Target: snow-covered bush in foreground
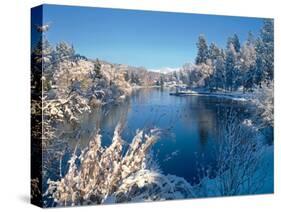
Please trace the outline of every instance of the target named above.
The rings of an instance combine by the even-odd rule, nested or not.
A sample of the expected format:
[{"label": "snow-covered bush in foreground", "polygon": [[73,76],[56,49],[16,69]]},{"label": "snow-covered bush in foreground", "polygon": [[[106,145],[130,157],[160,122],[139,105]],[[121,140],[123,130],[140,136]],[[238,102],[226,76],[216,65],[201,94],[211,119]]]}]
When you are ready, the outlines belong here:
[{"label": "snow-covered bush in foreground", "polygon": [[75,152],[69,161],[69,167],[68,171],[64,177],[57,181],[48,181],[49,187],[45,195],[51,196],[58,205],[74,205],[97,204],[119,202],[142,201],[174,199],[185,198],[194,196],[191,186],[182,178],[171,175],[163,175],[155,162],[152,158],[150,148],[159,139],[159,130],[155,129],[151,130],[147,134],[142,131],[138,131],[132,141],[128,148],[124,148],[124,142],[120,136],[121,128],[119,123],[115,130],[111,145],[105,148],[101,146],[101,134],[96,134],[94,138],[78,157]]},{"label": "snow-covered bush in foreground", "polygon": [[262,193],[264,184],[269,176],[273,176],[272,170],[268,169],[270,161],[264,159],[267,155],[265,153],[268,147],[261,141],[257,129],[251,126],[251,122],[247,121],[242,122],[237,118],[238,114],[231,109],[226,111],[224,121],[219,128],[219,144],[215,154],[217,164],[215,169],[208,172],[214,173],[215,178],[211,178],[210,176],[205,176],[201,181],[200,190],[198,195],[203,196],[226,196],[237,195]]},{"label": "snow-covered bush in foreground", "polygon": [[256,88],[254,91],[256,99],[255,98],[255,102],[259,109],[259,113],[262,117],[265,123],[263,124],[266,125],[270,124],[273,128],[274,120],[274,94],[273,90],[274,86],[273,85],[273,81],[266,81],[262,83],[261,82],[261,86]]}]

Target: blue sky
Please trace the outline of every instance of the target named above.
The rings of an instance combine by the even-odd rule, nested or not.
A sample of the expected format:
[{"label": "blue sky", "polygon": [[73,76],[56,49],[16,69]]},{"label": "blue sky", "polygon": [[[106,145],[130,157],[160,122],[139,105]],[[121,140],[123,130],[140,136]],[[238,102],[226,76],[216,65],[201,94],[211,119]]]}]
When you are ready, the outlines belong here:
[{"label": "blue sky", "polygon": [[90,58],[98,58],[106,60],[110,62],[127,64],[137,66],[143,66],[149,69],[158,69],[164,67],[179,67],[188,62],[193,62],[196,55],[196,44],[199,34],[204,34],[208,42],[215,42],[221,47],[225,46],[227,38],[235,33],[237,33],[242,42],[247,38],[248,31],[252,31],[257,36],[263,20],[259,18],[247,18],[224,16],[218,16],[178,13],[157,12],[132,10],[108,9],[85,7],[57,6],[52,5],[44,5],[43,23],[51,23],[51,27],[46,36],[53,45],[63,40],[74,45],[77,53],[84,55]]}]

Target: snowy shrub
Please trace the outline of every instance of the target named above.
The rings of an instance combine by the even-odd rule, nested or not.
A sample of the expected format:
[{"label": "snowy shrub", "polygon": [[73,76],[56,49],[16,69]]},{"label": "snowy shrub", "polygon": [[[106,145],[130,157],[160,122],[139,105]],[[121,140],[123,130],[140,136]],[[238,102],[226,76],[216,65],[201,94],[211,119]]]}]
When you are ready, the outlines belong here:
[{"label": "snowy shrub", "polygon": [[[261,189],[263,185],[261,182],[265,182],[266,174],[267,172],[262,160],[266,146],[259,139],[257,131],[249,125],[249,121],[241,122],[239,118],[236,117],[239,115],[230,108],[226,111],[224,121],[219,128],[219,145],[215,152],[216,162],[216,169],[211,170],[214,174],[215,178],[211,180],[211,177],[207,176],[201,181],[201,195],[206,196],[227,196],[247,194],[254,194]],[[261,167],[263,168],[261,172]]]},{"label": "snowy shrub", "polygon": [[49,187],[45,195],[49,195],[50,198],[53,198],[54,202],[61,206],[74,205],[97,204],[118,202],[159,200],[181,198],[185,198],[194,196],[190,185],[182,178],[170,175],[164,175],[160,172],[159,168],[153,159],[150,150],[151,146],[156,142],[159,136],[159,130],[153,129],[146,134],[142,131],[137,131],[136,135],[127,149],[124,146],[125,141],[120,137],[121,127],[120,123],[116,128],[113,136],[112,143],[109,147],[101,147],[101,135],[97,133],[86,149],[85,148],[79,156],[75,152],[69,161],[69,167],[66,175],[57,181],[48,181]]},{"label": "snowy shrub", "polygon": [[262,85],[258,87],[254,90],[255,96],[255,102],[256,104],[259,109],[258,114],[263,118],[264,122],[262,125],[265,126],[269,124],[269,125],[273,127],[274,121],[274,96],[273,89],[274,89],[273,85],[273,81],[266,81],[260,84]]}]

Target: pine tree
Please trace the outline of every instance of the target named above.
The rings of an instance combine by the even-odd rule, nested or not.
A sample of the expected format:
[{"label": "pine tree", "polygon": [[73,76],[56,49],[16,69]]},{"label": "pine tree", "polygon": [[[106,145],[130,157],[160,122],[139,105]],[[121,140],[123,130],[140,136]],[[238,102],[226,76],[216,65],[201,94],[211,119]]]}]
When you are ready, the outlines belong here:
[{"label": "pine tree", "polygon": [[132,72],[131,75],[131,83],[138,85],[140,84],[139,75],[138,77],[137,73]]},{"label": "pine tree", "polygon": [[250,31],[249,30],[248,35],[246,42],[249,46],[249,43],[251,45],[255,45],[256,40],[254,34]]},{"label": "pine tree", "polygon": [[186,83],[186,78],[182,70],[180,70],[179,73],[179,78],[182,83]]},{"label": "pine tree", "polygon": [[200,35],[198,39],[197,47],[198,49],[197,56],[195,60],[196,65],[198,65],[202,63],[206,63],[206,62],[208,58],[208,47],[205,37],[202,35]]},{"label": "pine tree", "polygon": [[260,37],[257,39],[256,44],[255,46],[257,55],[256,60],[255,81],[257,85],[261,86],[262,81],[267,80],[271,80],[273,79],[274,67],[274,23],[272,19],[265,19],[264,22],[263,26],[260,33]]},{"label": "pine tree", "polygon": [[61,43],[57,44],[56,49],[56,60],[58,61],[62,61],[67,59],[71,60],[74,59],[75,53],[75,51],[73,45],[70,45],[65,42],[59,42]]},{"label": "pine tree", "polygon": [[161,73],[160,80],[160,85],[162,89],[164,86],[164,77]]},{"label": "pine tree", "polygon": [[263,52],[262,54],[263,58],[263,70],[266,74],[266,78],[269,80],[272,80],[273,78],[274,66],[274,23],[272,19],[266,19],[262,28],[261,33],[262,44]]},{"label": "pine tree", "polygon": [[238,53],[239,52],[241,47],[239,39],[237,34],[234,34],[233,39],[232,37],[232,42],[236,52]]},{"label": "pine tree", "polygon": [[98,78],[102,78],[101,71],[101,64],[99,60],[100,59],[96,59],[96,63],[94,65],[94,69],[95,77]]},{"label": "pine tree", "polygon": [[255,47],[257,56],[256,61],[256,67],[255,71],[254,80],[255,84],[260,86],[262,81],[265,79],[265,73],[263,68],[264,64],[263,59],[264,55],[263,54],[263,46],[262,41],[259,37],[256,42],[256,43]]},{"label": "pine tree", "polygon": [[227,45],[226,56],[226,62],[225,66],[226,78],[226,88],[231,91],[233,91],[236,81],[236,75],[235,77],[236,67],[235,68],[236,60],[236,51],[234,47],[233,41],[230,38]]},{"label": "pine tree", "polygon": [[211,62],[211,64],[213,68],[213,73],[210,77],[209,82],[209,87],[212,89],[218,89],[218,76],[219,78],[217,71],[217,67],[215,66],[219,65],[217,63],[220,56],[220,50],[216,45],[215,43],[211,43],[209,49],[209,58]]},{"label": "pine tree", "polygon": [[218,57],[220,54],[220,50],[215,43],[212,42],[209,47],[209,51],[208,55],[210,60],[211,58],[211,61],[215,61]]},{"label": "pine tree", "polygon": [[52,80],[54,72],[54,51],[52,47],[46,37],[42,37],[42,39],[40,40],[32,51],[31,56],[31,68],[32,66],[31,75],[31,83],[33,87],[35,87],[36,92],[40,92],[43,87],[43,91],[47,91],[51,88]]},{"label": "pine tree", "polygon": [[[45,38],[41,38],[43,39],[39,41],[36,46],[32,51],[31,59],[32,59],[35,66],[38,65],[48,65],[52,63],[53,63],[54,51],[48,40]],[[43,69],[45,70],[45,67],[42,67],[42,69],[40,71]]]},{"label": "pine tree", "polygon": [[241,84],[243,87],[243,91],[250,90],[253,86],[253,82],[256,66],[256,55],[255,44],[255,40],[252,34],[253,33],[249,33],[248,38],[246,42],[242,47],[240,51],[239,60],[237,65],[239,70],[240,80],[241,78]]},{"label": "pine tree", "polygon": [[124,77],[125,81],[129,82],[130,79],[128,71],[127,70],[124,74]]},{"label": "pine tree", "polygon": [[224,49],[221,49],[218,54],[216,59],[213,64],[214,68],[214,76],[213,76],[215,88],[217,90],[218,88],[225,89],[225,54],[223,50]]}]

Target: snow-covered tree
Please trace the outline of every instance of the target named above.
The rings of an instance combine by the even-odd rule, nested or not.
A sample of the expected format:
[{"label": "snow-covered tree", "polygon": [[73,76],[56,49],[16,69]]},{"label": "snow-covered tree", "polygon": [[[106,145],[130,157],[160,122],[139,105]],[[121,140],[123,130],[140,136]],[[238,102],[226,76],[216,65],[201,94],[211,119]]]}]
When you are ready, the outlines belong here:
[{"label": "snow-covered tree", "polygon": [[216,156],[216,168],[208,171],[215,174],[215,179],[206,178],[202,180],[202,186],[209,196],[228,196],[246,194],[254,194],[262,188],[263,186],[262,182],[264,182],[267,176],[267,170],[260,171],[261,167],[266,167],[263,160],[264,154],[264,147],[262,143],[258,141],[258,136],[256,131],[252,128],[248,122],[239,117],[237,112],[232,108],[225,108],[222,114],[223,118],[218,128],[218,145],[215,152]]},{"label": "snow-covered tree", "polygon": [[54,50],[49,42],[46,38],[41,38],[43,39],[39,41],[36,46],[32,51],[31,57],[32,63],[35,67],[36,69],[39,65],[40,73],[43,69],[44,72],[53,72],[51,65],[53,64],[54,56]]},{"label": "snow-covered tree", "polygon": [[209,80],[210,86],[209,84],[210,88],[217,90],[219,88],[223,88],[224,78],[225,62],[223,49],[222,51],[215,43],[211,43],[209,49],[209,57],[211,61],[213,69],[213,73],[210,77],[210,82]]},{"label": "snow-covered tree", "polygon": [[96,59],[96,61],[94,65],[94,70],[93,70],[95,74],[96,79],[97,78],[101,78],[102,77],[101,72],[101,64],[99,60],[100,59]]},{"label": "snow-covered tree", "polygon": [[236,52],[239,52],[241,47],[238,35],[236,34],[234,34],[232,38],[232,42]]},{"label": "snow-covered tree", "polygon": [[273,127],[274,121],[274,95],[273,91],[274,87],[273,85],[273,81],[265,81],[261,83],[261,85],[255,88],[255,93],[256,95],[255,102],[258,107],[259,110],[257,111],[259,116],[260,115],[263,119],[263,121],[262,126],[266,126],[269,125]]},{"label": "snow-covered tree", "polygon": [[65,42],[61,42],[57,44],[56,49],[56,59],[59,61],[61,61],[69,59],[69,60],[74,59],[75,53],[74,47]]},{"label": "snow-covered tree", "polygon": [[124,77],[125,81],[129,82],[130,78],[128,71],[127,70],[124,74]]},{"label": "snow-covered tree", "polygon": [[243,91],[249,90],[249,89],[253,88],[254,82],[254,78],[256,67],[256,56],[255,41],[253,36],[250,32],[248,38],[246,42],[242,47],[240,51],[238,63],[237,61],[237,67],[239,70],[239,75],[241,84],[243,87]]},{"label": "snow-covered tree", "polygon": [[195,65],[190,63],[187,63],[186,65],[185,63],[181,69],[185,76],[186,81],[185,82],[188,86],[192,87],[193,83],[192,78],[191,80],[192,76],[192,72],[194,71],[195,67]]},{"label": "snow-covered tree", "polygon": [[164,78],[163,74],[161,74],[160,79],[160,83],[161,89],[164,85]]},{"label": "snow-covered tree", "polygon": [[187,77],[183,70],[181,68],[179,71],[179,79],[181,82],[186,84],[187,82]]},{"label": "snow-covered tree", "polygon": [[195,71],[199,73],[199,78],[197,82],[198,87],[199,86],[203,86],[209,88],[210,88],[210,79],[213,74],[214,68],[213,70],[212,61],[209,59],[207,59],[206,62],[199,65],[197,65],[197,67]]},{"label": "snow-covered tree", "polygon": [[237,69],[236,70],[237,53],[235,49],[234,45],[231,39],[228,42],[226,53],[226,62],[225,66],[226,80],[226,88],[231,91],[235,88],[237,77],[236,73]]},{"label": "snow-covered tree", "polygon": [[211,59],[212,62],[216,60],[220,54],[221,53],[219,47],[213,42],[212,42],[209,47],[209,49],[208,58]]},{"label": "snow-covered tree", "polygon": [[32,62],[31,69],[32,67],[31,76],[31,83],[39,87],[36,89],[41,90],[43,87],[43,91],[48,91],[51,87],[52,82],[52,78],[54,71],[54,50],[49,42],[46,37],[42,37],[42,39],[40,40],[32,51],[31,56],[31,64]]},{"label": "snow-covered tree", "polygon": [[221,48],[219,55],[218,55],[216,60],[213,62],[214,72],[213,77],[215,89],[221,88],[219,89],[225,89],[225,80],[226,76],[225,71],[225,54],[223,50]]},{"label": "snow-covered tree", "polygon": [[256,68],[255,72],[254,81],[256,85],[261,85],[262,82],[265,78],[266,74],[263,67],[264,67],[263,50],[263,44],[261,39],[259,37],[256,42],[256,48],[255,46],[257,56],[256,61]]},{"label": "snow-covered tree", "polygon": [[130,80],[132,84],[140,85],[138,84],[140,84],[140,80],[138,74],[134,72],[131,72],[131,77],[130,75],[131,80]]},{"label": "snow-covered tree", "polygon": [[205,35],[200,35],[198,39],[197,45],[198,53],[197,51],[197,56],[195,60],[195,63],[198,65],[202,63],[206,63],[206,62],[208,58],[208,47],[207,42],[204,36]]},{"label": "snow-covered tree", "polygon": [[256,65],[255,82],[256,84],[261,86],[261,83],[265,80],[272,80],[273,78],[274,66],[274,23],[272,19],[264,19],[264,24],[260,32],[260,37],[257,39],[256,44],[256,53],[257,51]]}]

